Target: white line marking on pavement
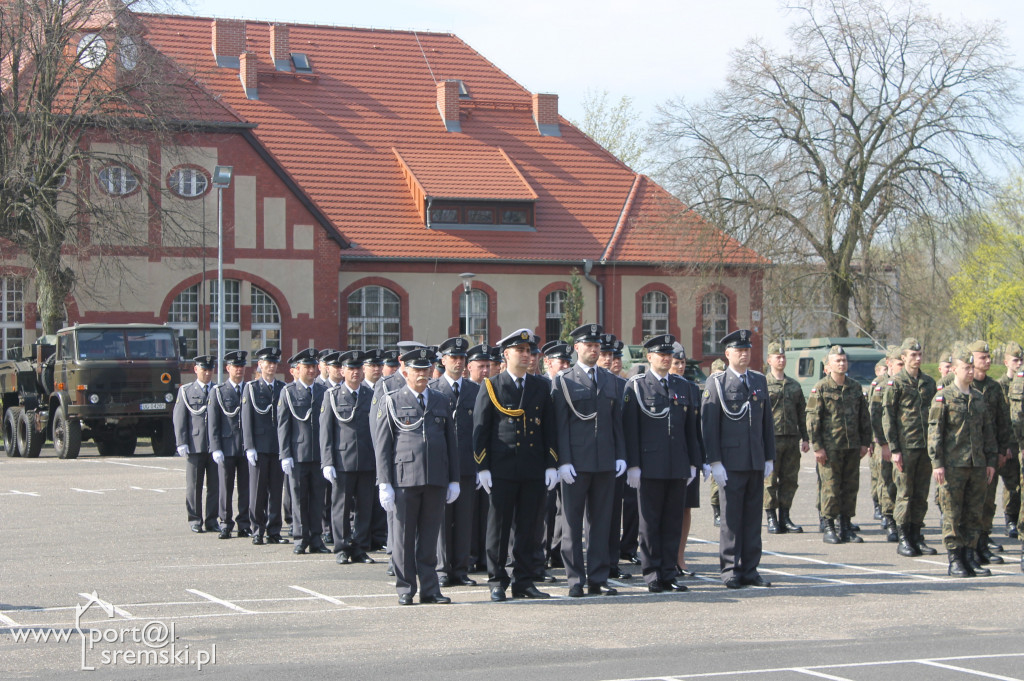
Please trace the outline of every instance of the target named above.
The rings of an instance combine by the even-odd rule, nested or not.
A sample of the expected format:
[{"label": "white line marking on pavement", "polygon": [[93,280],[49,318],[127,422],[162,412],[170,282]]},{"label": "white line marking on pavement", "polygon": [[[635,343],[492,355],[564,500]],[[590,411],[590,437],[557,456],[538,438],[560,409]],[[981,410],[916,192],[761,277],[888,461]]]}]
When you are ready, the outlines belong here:
[{"label": "white line marking on pavement", "polygon": [[344,602],[333,597],[296,585],[290,585],[291,588],[310,595],[335,605],[350,607],[357,609],[366,609],[362,606],[349,606]]},{"label": "white line marking on pavement", "polygon": [[12,619],[6,615],[0,614],[0,622],[14,627],[18,627],[22,626]]},{"label": "white line marking on pavement", "polygon": [[945,664],[940,663],[933,660],[917,660],[916,662],[919,664],[936,667],[968,674],[1004,681],[1021,681],[1019,678],[1000,675],[984,672],[972,669]]},{"label": "white line marking on pavement", "polygon": [[186,591],[219,604],[236,611],[247,614],[254,614],[253,611],[248,610],[232,603],[195,589],[186,589]]},{"label": "white line marking on pavement", "polygon": [[183,563],[159,566],[159,569],[184,568],[229,567],[263,565],[286,563],[298,565],[305,565],[311,562],[335,562],[335,558],[313,559],[307,557],[305,560],[295,559],[272,561],[260,561],[240,562],[213,564],[187,564]]},{"label": "white line marking on pavement", "polygon": [[108,489],[94,490],[78,488],[72,487],[71,490],[80,492],[85,493],[89,493],[93,494],[102,495],[106,492],[111,491],[115,491],[115,489]]},{"label": "white line marking on pavement", "polygon": [[628,588],[634,586],[617,580],[609,579],[608,578],[607,583],[620,588]]},{"label": "white line marking on pavement", "polygon": [[79,459],[79,461],[89,463],[102,464],[119,465],[123,466],[141,468],[175,472],[184,472],[185,469],[172,468],[157,466],[137,464],[115,461],[105,460]]},{"label": "white line marking on pavement", "polygon": [[145,488],[134,486],[130,486],[130,489],[142,491],[148,491],[160,493],[164,493],[167,491],[163,489],[153,488]]},{"label": "white line marking on pavement", "polygon": [[844,585],[854,585],[857,583],[848,581],[823,577],[808,575],[798,575],[793,573],[777,570],[759,567],[759,571],[771,574],[775,574],[800,579],[804,579]]},{"label": "white line marking on pavement", "polygon": [[[126,619],[135,619],[134,615],[120,607],[113,604],[108,601],[104,601],[100,599],[93,599],[98,603],[102,606],[108,606],[112,609],[114,613]],[[86,593],[79,593],[79,596],[88,600],[92,599],[93,595]]]},{"label": "white line marking on pavement", "polygon": [[22,495],[29,496],[38,497],[41,496],[37,493],[28,492],[24,492],[17,490],[9,490],[8,492],[0,493],[0,495]]},{"label": "white line marking on pavement", "polygon": [[[1001,569],[990,563],[986,566],[993,574],[1014,575],[1018,574],[1016,570]],[[948,563],[944,562],[918,558],[914,558],[915,561],[925,563],[932,564],[948,568]]]},{"label": "white line marking on pavement", "polygon": [[852,681],[848,678],[831,675],[805,668],[793,668],[785,671],[791,671],[829,680],[834,681]]}]

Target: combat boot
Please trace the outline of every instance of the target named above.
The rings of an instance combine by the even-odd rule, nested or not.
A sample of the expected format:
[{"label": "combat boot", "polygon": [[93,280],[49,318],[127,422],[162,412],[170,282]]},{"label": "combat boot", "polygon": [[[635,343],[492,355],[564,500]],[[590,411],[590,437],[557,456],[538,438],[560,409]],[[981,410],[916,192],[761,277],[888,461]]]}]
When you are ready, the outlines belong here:
[{"label": "combat boot", "polygon": [[884,525],[883,529],[887,532],[886,541],[891,543],[895,543],[899,541],[899,537],[895,521],[892,515],[886,515],[884,518]]},{"label": "combat boot", "polygon": [[717,505],[713,505],[711,506],[713,513],[713,522],[715,527],[720,527],[721,520],[720,519],[720,507]]},{"label": "combat boot", "polygon": [[1006,531],[1008,538],[1013,539],[1018,539],[1019,535],[1017,525],[1015,521],[1008,515],[1004,514],[1005,521]]},{"label": "combat boot", "polygon": [[826,522],[825,518],[821,515],[819,510],[819,532],[823,534],[826,530]]},{"label": "combat boot", "polygon": [[1024,573],[1024,544],[1022,544],[1021,557],[1021,572]]},{"label": "combat boot", "polygon": [[[989,551],[995,552],[996,551],[1002,552],[1005,549],[1002,545],[992,540],[990,533],[985,533],[982,538]],[[981,543],[979,541],[979,546]]]},{"label": "combat boot", "polygon": [[964,563],[970,573],[977,576],[991,576],[991,571],[979,564],[975,549],[966,547],[963,549],[964,557]]},{"label": "combat boot", "polygon": [[964,564],[961,554],[962,549],[948,549],[948,558],[949,564],[947,574],[952,577],[965,578],[972,576]]},{"label": "combat boot", "polygon": [[874,499],[873,504],[873,518],[877,520],[883,520],[883,515],[878,501]]},{"label": "combat boot", "polygon": [[779,516],[780,525],[784,527],[787,532],[792,533],[803,533],[803,528],[792,521],[788,509],[780,509]]},{"label": "combat boot", "polygon": [[841,538],[844,543],[863,543],[863,539],[856,534],[855,534],[851,520],[848,516],[840,516],[840,534]]},{"label": "combat boot", "polygon": [[936,555],[937,551],[926,544],[924,539],[921,525],[912,525],[913,532],[912,539],[920,555]]},{"label": "combat boot", "polygon": [[786,530],[780,528],[777,517],[776,511],[773,509],[769,509],[765,511],[767,526],[767,532],[770,534],[776,534],[784,532]]},{"label": "combat boot", "polygon": [[897,549],[898,554],[905,557],[914,557],[922,555],[911,539],[912,528],[908,523],[898,527],[898,535],[899,543]]},{"label": "combat boot", "polygon": [[836,544],[842,543],[843,540],[840,534],[837,533],[834,519],[824,519],[825,527],[823,535],[823,543]]},{"label": "combat boot", "polygon": [[989,549],[988,542],[988,535],[982,534],[979,538],[976,553],[978,561],[981,565],[992,564],[1001,564],[1004,562],[1002,557],[995,554]]}]

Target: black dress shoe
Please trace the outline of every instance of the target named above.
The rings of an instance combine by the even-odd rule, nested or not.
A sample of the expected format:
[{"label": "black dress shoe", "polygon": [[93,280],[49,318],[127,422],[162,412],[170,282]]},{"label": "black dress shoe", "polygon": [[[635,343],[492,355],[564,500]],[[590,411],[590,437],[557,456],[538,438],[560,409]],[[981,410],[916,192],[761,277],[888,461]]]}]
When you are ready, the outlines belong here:
[{"label": "black dress shoe", "polygon": [[203,533],[204,531],[201,523],[194,523],[190,525],[191,531],[195,533]]},{"label": "black dress shoe", "polygon": [[614,587],[610,587],[606,585],[598,584],[593,584],[588,586],[588,593],[591,595],[609,595],[607,596],[617,595],[617,591]]},{"label": "black dress shoe", "polygon": [[306,547],[300,544],[296,544],[294,548],[293,549],[293,554],[302,554],[306,553]]},{"label": "black dress shoe", "polygon": [[227,528],[220,530],[218,535],[218,539],[231,539],[231,531]]},{"label": "black dress shoe", "polygon": [[395,576],[395,573],[393,568],[389,566],[384,573],[388,576]]},{"label": "black dress shoe", "polygon": [[659,581],[651,581],[647,586],[648,590],[652,593],[663,593],[664,589]]},{"label": "black dress shoe", "polygon": [[621,554],[620,559],[634,565],[639,565],[641,561],[635,552],[634,554]]},{"label": "black dress shoe", "polygon": [[321,535],[321,538],[324,544],[329,544],[334,545],[334,540],[333,536],[331,532],[326,532]]},{"label": "black dress shoe", "polygon": [[277,534],[275,535],[269,535],[267,538],[267,544],[289,544],[291,540],[283,538],[281,535]]},{"label": "black dress shoe", "polygon": [[767,588],[771,586],[771,582],[765,579],[759,575],[756,575],[755,577],[742,580],[742,583],[749,586],[757,588]]},{"label": "black dress shoe", "polygon": [[731,589],[740,589],[743,585],[738,577],[733,577],[723,583],[725,587]]},{"label": "black dress shoe", "polygon": [[420,598],[420,604],[450,604],[452,600],[448,597],[439,594],[435,596],[423,595]]},{"label": "black dress shoe", "polygon": [[632,579],[632,574],[621,571],[617,566],[611,568],[609,573],[609,577],[613,579],[621,579],[625,580]]},{"label": "black dress shoe", "polygon": [[677,566],[677,572],[680,577],[687,578],[692,578],[696,576],[695,572],[686,568],[682,568]]},{"label": "black dress shoe", "polygon": [[439,578],[439,586],[447,588],[452,585],[451,581],[448,576],[443,576]]},{"label": "black dress shoe", "polygon": [[667,591],[684,592],[689,590],[686,586],[672,580],[661,581],[661,586]]},{"label": "black dress shoe", "polygon": [[539,591],[535,586],[531,585],[521,589],[513,589],[512,594],[514,598],[535,599],[545,599],[550,598],[550,594]]},{"label": "black dress shoe", "polygon": [[400,594],[398,597],[398,603],[403,606],[410,605],[414,605],[414,598],[412,594]]},{"label": "black dress shoe", "polygon": [[250,530],[244,529],[239,529],[237,533],[238,538],[243,538],[252,536],[252,532]]},{"label": "black dress shoe", "polygon": [[353,563],[373,564],[377,562],[366,553],[359,553],[361,554],[354,555],[351,559]]},{"label": "black dress shoe", "polygon": [[576,584],[571,586],[567,595],[572,598],[579,598],[584,596],[584,592],[582,584]]},{"label": "black dress shoe", "polygon": [[208,532],[219,532],[220,528],[219,525],[215,524],[206,524],[204,529]]},{"label": "black dress shoe", "polygon": [[502,602],[506,600],[506,596],[505,591],[502,587],[498,586],[493,586],[490,591],[490,600],[493,602]]},{"label": "black dress shoe", "polygon": [[467,576],[458,576],[450,579],[449,580],[453,586],[476,586],[477,582]]},{"label": "black dress shoe", "polygon": [[336,563],[342,565],[346,564],[350,564],[352,561],[350,556],[347,552],[341,551],[336,554]]},{"label": "black dress shoe", "polygon": [[546,583],[553,583],[557,581],[557,578],[553,575],[546,571],[544,571],[541,580]]},{"label": "black dress shoe", "polygon": [[317,546],[309,548],[309,553],[314,554],[328,554],[333,552],[325,546],[321,546]]},{"label": "black dress shoe", "polygon": [[264,540],[263,535],[257,534],[252,536],[252,544],[257,545],[264,545]]}]

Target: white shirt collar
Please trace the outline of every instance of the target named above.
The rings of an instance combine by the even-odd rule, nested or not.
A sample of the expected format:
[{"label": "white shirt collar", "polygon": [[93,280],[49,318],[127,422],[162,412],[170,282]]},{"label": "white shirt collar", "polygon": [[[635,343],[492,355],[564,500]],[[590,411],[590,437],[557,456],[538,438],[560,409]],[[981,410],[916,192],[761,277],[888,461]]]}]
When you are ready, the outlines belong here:
[{"label": "white shirt collar", "polygon": [[735,371],[731,366],[727,366],[727,371],[738,378],[748,377],[747,376],[747,372],[744,372],[744,374],[740,374]]},{"label": "white shirt collar", "polygon": [[447,373],[444,373],[443,376],[450,386],[458,384],[461,391],[461,384],[462,378],[455,380],[450,378]]}]

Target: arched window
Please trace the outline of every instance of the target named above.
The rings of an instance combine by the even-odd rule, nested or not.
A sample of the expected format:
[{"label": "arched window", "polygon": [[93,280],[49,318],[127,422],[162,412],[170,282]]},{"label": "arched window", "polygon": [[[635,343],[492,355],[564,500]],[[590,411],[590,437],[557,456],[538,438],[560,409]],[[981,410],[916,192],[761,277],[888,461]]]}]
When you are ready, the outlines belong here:
[{"label": "arched window", "polygon": [[169,174],[167,182],[170,190],[179,196],[186,198],[194,198],[205,194],[209,186],[209,181],[207,175],[199,169],[191,167],[181,167],[174,170]]},{"label": "arched window", "polygon": [[210,310],[211,328],[209,348],[212,355],[217,356],[240,349],[240,337],[241,333],[240,322],[240,281],[227,279],[224,282],[225,297],[224,302],[224,351],[219,350],[217,346],[218,338],[218,282],[215,280],[210,282]]},{"label": "arched window", "polygon": [[668,295],[659,291],[649,291],[642,296],[641,303],[641,335],[644,340],[658,335],[667,334],[669,330],[670,302]]},{"label": "arched window", "polygon": [[348,298],[348,348],[363,350],[394,347],[399,340],[400,328],[400,302],[397,295],[385,287],[373,285],[360,288],[350,294]]},{"label": "arched window", "polygon": [[23,347],[24,342],[24,293],[25,279],[10,277],[0,277],[0,349],[2,353],[0,359],[6,358],[8,349]]},{"label": "arched window", "polygon": [[548,342],[560,339],[562,333],[565,308],[567,300],[567,292],[564,290],[558,290],[548,293],[545,299],[545,342]]},{"label": "arched window", "polygon": [[168,325],[177,330],[179,335],[185,338],[186,344],[185,357],[191,359],[199,354],[199,332],[200,324],[199,291],[200,285],[196,284],[180,292],[172,302],[168,317]]},{"label": "arched window", "polygon": [[725,294],[718,292],[711,292],[704,296],[702,303],[703,326],[702,333],[702,347],[704,355],[724,355],[724,349],[719,341],[728,333],[729,301]]},{"label": "arched window", "polygon": [[[488,323],[489,301],[487,293],[478,289],[472,289],[468,292],[469,300],[467,319],[467,293],[463,292],[460,296],[460,314],[459,327],[460,335],[468,335],[474,344],[486,343],[488,338]],[[467,330],[467,320],[469,325]]]},{"label": "arched window", "polygon": [[127,195],[135,191],[138,187],[139,183],[134,173],[128,167],[121,165],[112,165],[104,167],[99,173],[98,178],[99,185],[102,190],[110,195],[119,196]]},{"label": "arched window", "polygon": [[[264,347],[281,347],[281,318],[279,307],[270,294],[256,286],[249,284],[248,300],[251,307],[251,329],[242,329],[241,303],[243,292],[243,282],[227,278],[224,282],[225,296],[224,330],[225,336],[225,353],[241,349],[247,341],[252,352]],[[217,348],[217,327],[218,303],[217,280],[207,281],[208,297],[206,315],[203,314],[201,284],[196,284],[181,291],[172,301],[168,315],[168,324],[186,339],[186,358],[208,353],[216,356],[221,354]],[[204,328],[206,318],[209,326]]]},{"label": "arched window", "polygon": [[252,332],[251,351],[255,352],[264,347],[281,348],[281,320],[278,306],[268,293],[253,284],[251,288],[252,324]]}]

